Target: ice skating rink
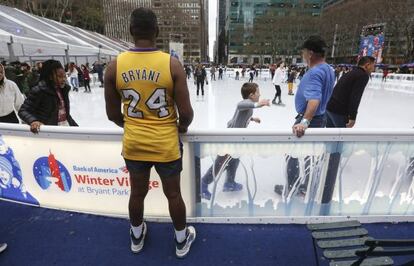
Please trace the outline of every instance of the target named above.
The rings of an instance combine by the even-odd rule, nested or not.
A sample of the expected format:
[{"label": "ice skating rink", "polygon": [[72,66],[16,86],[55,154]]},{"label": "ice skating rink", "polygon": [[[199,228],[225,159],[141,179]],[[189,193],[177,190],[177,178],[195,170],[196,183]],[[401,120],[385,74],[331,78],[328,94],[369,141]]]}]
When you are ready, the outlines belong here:
[{"label": "ice skating rink", "polygon": [[[361,101],[355,128],[414,128],[414,80],[390,80],[383,82],[378,78],[374,77],[367,86]],[[247,79],[236,80],[225,76],[223,80],[211,81],[205,87],[205,97],[196,97],[196,87],[191,79],[187,80],[192,104],[194,111],[194,120],[189,129],[205,129],[226,128],[226,123],[233,115],[236,105],[241,99],[240,88]],[[71,112],[73,117],[81,127],[116,127],[116,125],[109,121],[106,116],[103,89],[96,84],[92,86],[92,93],[84,93],[82,88],[77,92],[70,92]],[[282,88],[282,101],[286,103],[284,107],[275,105],[254,110],[254,117],[258,117],[262,120],[260,124],[250,123],[249,128],[266,129],[289,129],[294,120],[296,114],[294,106],[294,96],[287,95],[287,83]],[[261,98],[273,99],[275,90],[270,80],[259,77],[256,81],[259,85]],[[296,91],[298,83],[294,83]]]}]

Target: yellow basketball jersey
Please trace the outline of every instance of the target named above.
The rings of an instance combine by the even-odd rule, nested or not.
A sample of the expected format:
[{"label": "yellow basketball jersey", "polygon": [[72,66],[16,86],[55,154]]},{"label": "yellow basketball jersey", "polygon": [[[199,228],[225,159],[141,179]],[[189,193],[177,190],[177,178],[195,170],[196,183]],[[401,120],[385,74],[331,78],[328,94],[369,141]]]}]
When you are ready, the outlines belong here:
[{"label": "yellow basketball jersey", "polygon": [[170,68],[170,55],[166,53],[152,49],[132,49],[132,50],[122,53],[117,57],[116,84],[117,89],[122,96],[124,120],[123,155],[126,159],[141,161],[168,162],[180,159],[179,138],[177,124],[177,116],[173,94],[174,85]]}]

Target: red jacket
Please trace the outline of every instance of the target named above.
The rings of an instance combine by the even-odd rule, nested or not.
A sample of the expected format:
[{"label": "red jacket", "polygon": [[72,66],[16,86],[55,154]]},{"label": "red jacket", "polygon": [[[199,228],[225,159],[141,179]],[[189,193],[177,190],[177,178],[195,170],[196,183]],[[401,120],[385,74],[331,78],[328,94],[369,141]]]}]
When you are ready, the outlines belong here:
[{"label": "red jacket", "polygon": [[89,72],[88,69],[85,68],[82,73],[84,81],[85,80],[90,80]]}]

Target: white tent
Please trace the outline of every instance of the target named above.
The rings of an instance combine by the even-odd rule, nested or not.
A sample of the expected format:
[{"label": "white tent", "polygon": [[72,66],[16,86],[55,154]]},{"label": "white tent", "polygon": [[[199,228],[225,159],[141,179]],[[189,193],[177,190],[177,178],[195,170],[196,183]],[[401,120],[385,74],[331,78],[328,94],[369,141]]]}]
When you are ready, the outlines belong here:
[{"label": "white tent", "polygon": [[100,34],[75,27],[48,19],[36,16],[11,7],[0,5],[0,57],[4,60],[13,61],[18,60],[22,62],[30,62],[43,60],[51,58],[58,60],[65,64],[69,62],[74,62],[78,64],[82,64],[86,62],[92,63],[99,60],[108,61],[121,52],[126,50],[132,46],[127,43],[112,39]]}]

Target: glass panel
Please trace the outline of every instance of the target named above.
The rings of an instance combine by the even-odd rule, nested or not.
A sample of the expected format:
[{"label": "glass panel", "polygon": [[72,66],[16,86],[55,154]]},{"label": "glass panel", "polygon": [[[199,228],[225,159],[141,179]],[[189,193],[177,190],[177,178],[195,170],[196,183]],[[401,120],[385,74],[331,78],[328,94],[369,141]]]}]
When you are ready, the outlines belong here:
[{"label": "glass panel", "polygon": [[331,210],[331,215],[371,214],[372,215],[400,215],[413,214],[413,199],[414,185],[413,181],[414,173],[414,145],[411,143],[390,143],[383,142],[379,143],[345,143],[341,153],[341,157]]},{"label": "glass panel", "polygon": [[414,144],[402,142],[371,142],[367,143],[355,142],[315,142],[313,143],[277,143],[273,144],[251,143],[209,143],[197,144],[199,152],[195,158],[198,171],[195,176],[200,176],[198,198],[199,213],[203,216],[217,217],[222,216],[286,216],[353,215],[414,215],[413,201],[414,197]]}]

